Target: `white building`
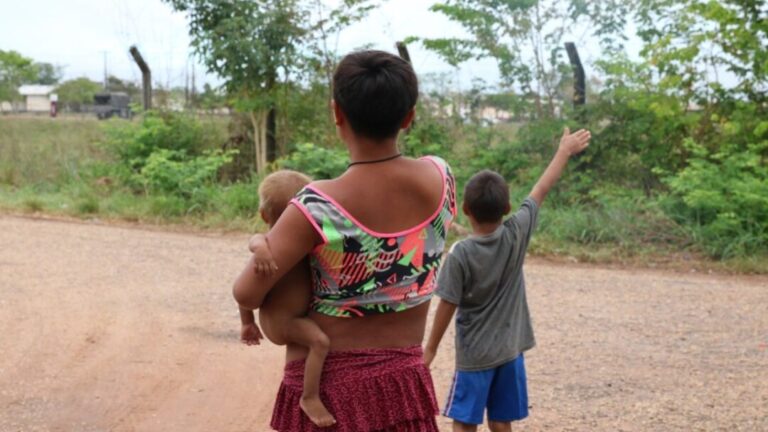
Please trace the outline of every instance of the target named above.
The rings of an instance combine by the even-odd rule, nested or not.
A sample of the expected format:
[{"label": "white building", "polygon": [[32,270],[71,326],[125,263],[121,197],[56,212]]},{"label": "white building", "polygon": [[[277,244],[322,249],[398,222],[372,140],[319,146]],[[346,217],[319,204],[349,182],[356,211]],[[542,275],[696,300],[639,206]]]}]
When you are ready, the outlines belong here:
[{"label": "white building", "polygon": [[47,112],[50,110],[51,100],[55,100],[55,95],[53,93],[55,86],[47,85],[22,85],[19,89],[19,94],[25,98],[25,110],[29,112]]}]

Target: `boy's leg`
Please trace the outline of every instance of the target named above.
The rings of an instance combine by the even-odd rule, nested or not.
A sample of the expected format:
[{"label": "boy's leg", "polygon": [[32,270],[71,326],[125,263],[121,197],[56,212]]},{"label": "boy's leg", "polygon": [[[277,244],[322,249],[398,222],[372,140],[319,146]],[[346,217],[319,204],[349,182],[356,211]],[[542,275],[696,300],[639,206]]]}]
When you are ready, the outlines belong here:
[{"label": "boy's leg", "polygon": [[[507,431],[511,430],[510,422],[525,419],[528,415],[528,402],[526,377],[523,354],[520,354],[517,358],[496,368],[488,400],[488,421],[492,431]],[[493,429],[494,425],[500,429]]]},{"label": "boy's leg", "polygon": [[473,432],[477,431],[478,425],[472,424],[468,424],[464,423],[454,420],[453,423],[453,432]]},{"label": "boy's leg", "polygon": [[475,431],[478,425],[482,424],[494,372],[494,369],[479,371],[456,371],[443,415],[454,420],[453,431]]},{"label": "boy's leg", "polygon": [[489,419],[488,424],[489,428],[491,432],[511,432],[512,430],[511,426],[511,422],[502,422],[490,421]]},{"label": "boy's leg", "polygon": [[315,322],[307,318],[295,318],[288,321],[284,332],[286,340],[308,347],[309,352],[305,362],[305,370],[303,382],[303,391],[301,403],[301,407],[313,423],[319,426],[329,426],[335,423],[334,419],[320,400],[320,383],[324,362],[330,347],[330,341]]}]

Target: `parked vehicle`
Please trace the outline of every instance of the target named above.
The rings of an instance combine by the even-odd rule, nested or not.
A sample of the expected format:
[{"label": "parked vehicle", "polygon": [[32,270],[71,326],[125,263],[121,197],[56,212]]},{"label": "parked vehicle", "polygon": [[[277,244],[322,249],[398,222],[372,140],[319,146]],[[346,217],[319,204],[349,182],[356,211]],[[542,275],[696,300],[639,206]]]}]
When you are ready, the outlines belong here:
[{"label": "parked vehicle", "polygon": [[105,93],[97,93],[94,97],[94,111],[99,119],[106,119],[115,115],[119,117],[127,119],[131,118],[132,114],[129,104],[130,102],[130,98],[126,93],[120,92],[109,92]]}]

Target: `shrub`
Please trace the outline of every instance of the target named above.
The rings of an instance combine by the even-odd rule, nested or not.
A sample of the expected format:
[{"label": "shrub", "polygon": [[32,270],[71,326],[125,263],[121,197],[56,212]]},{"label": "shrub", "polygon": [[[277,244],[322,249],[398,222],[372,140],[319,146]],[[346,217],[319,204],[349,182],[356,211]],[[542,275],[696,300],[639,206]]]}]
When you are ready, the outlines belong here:
[{"label": "shrub", "polygon": [[233,152],[207,151],[203,155],[192,157],[188,156],[186,152],[178,150],[158,149],[149,156],[137,177],[149,192],[156,192],[169,193],[183,198],[190,199],[205,186],[214,182],[218,171],[222,166],[231,161]]},{"label": "shrub", "polygon": [[217,131],[210,125],[205,125],[194,117],[189,115],[166,112],[149,111],[145,113],[140,122],[127,122],[116,119],[108,123],[105,147],[117,160],[121,164],[134,172],[140,172],[143,168],[152,154],[159,150],[168,150],[195,156],[203,154],[205,150],[217,147]]},{"label": "shrub", "polygon": [[332,149],[320,147],[310,143],[299,144],[296,148],[289,156],[279,159],[277,162],[278,167],[284,169],[292,169],[306,174],[315,179],[327,179],[337,177],[346,170],[348,156],[345,151],[338,149]]},{"label": "shrub", "polygon": [[76,205],[76,209],[77,213],[85,215],[90,214],[98,213],[100,208],[99,201],[95,197],[91,196],[87,196],[77,201]]},{"label": "shrub", "polygon": [[768,168],[764,154],[768,151],[768,141],[750,145],[742,152],[732,145],[723,145],[719,152],[713,153],[692,139],[688,139],[685,146],[693,155],[688,162],[688,166],[665,180],[673,194],[667,206],[668,212],[682,223],[693,227],[695,236],[712,257],[727,258],[768,251]]}]

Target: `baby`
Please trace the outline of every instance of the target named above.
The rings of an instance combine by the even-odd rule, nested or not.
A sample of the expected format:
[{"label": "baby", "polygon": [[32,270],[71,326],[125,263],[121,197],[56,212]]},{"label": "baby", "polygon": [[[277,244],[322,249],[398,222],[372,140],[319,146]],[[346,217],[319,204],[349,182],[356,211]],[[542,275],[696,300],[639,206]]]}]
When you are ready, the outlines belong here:
[{"label": "baby", "polygon": [[[268,339],[278,345],[293,343],[306,346],[309,350],[305,365],[303,393],[300,403],[301,408],[313,423],[321,427],[332,426],[336,421],[321,402],[319,392],[321,374],[330,343],[328,338],[315,322],[306,317],[311,297],[311,282],[308,262],[304,260],[298,264],[283,277],[271,291],[260,308],[259,323]],[[268,175],[259,186],[260,216],[270,227],[274,225],[295,194],[312,180],[305,175],[291,170],[281,170]],[[254,255],[255,271],[265,276],[271,275],[277,268],[273,260],[265,236],[257,235],[251,239],[250,247]],[[241,341],[248,345],[258,344],[262,336],[256,324],[253,311],[240,308],[242,326]]]}]

